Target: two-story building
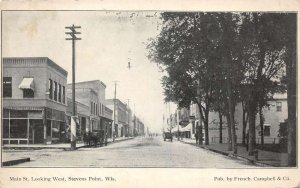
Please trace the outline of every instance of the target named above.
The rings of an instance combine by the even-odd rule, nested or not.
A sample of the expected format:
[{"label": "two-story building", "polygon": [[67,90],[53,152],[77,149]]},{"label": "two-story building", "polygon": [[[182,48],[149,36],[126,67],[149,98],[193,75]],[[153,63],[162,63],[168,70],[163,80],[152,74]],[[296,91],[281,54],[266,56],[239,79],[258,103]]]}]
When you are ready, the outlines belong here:
[{"label": "two-story building", "polygon": [[[113,112],[113,117],[115,118],[113,123],[115,127],[114,126],[114,130],[112,130],[113,134],[117,137],[122,137],[126,135],[125,132],[127,129],[126,130],[126,126],[128,123],[128,119],[127,108],[126,104],[125,104],[118,99],[107,99],[105,103],[106,103],[107,107],[109,107]],[[115,111],[115,115],[114,114]],[[115,110],[114,109],[115,107]]]},{"label": "two-story building", "polygon": [[[77,129],[81,130],[81,135],[89,131],[111,130],[112,114],[112,110],[111,110],[105,106],[105,93],[106,85],[102,82],[98,80],[93,80],[89,81],[79,82],[75,83],[75,99],[76,103],[81,104],[76,108],[80,108],[76,114],[77,114],[79,118],[79,126],[82,127]],[[72,84],[68,84],[68,88],[67,92],[68,98],[72,98]]]},{"label": "two-story building", "polygon": [[3,104],[3,117],[2,121],[3,129],[3,144],[14,144],[45,143],[49,144],[53,142],[61,142],[65,137],[65,132],[66,126],[65,122],[66,100],[66,92],[67,72],[47,57],[13,57],[9,58],[3,58],[2,62],[3,64],[3,90],[2,94]]},{"label": "two-story building", "polygon": [[[268,106],[263,108],[264,122],[264,126],[263,131],[264,129],[264,143],[278,143],[279,141],[278,133],[279,129],[279,124],[284,122],[288,117],[287,104],[287,98],[286,94],[275,94],[273,98],[268,101]],[[209,112],[209,126],[208,124],[209,132],[209,141],[212,142],[218,143],[220,138],[220,121],[219,114],[215,112]],[[237,143],[242,143],[243,127],[243,111],[242,104],[238,103],[235,108],[235,116],[234,114],[236,129]],[[192,116],[196,124],[196,126],[201,124],[201,120],[199,114],[199,110],[197,104],[192,104],[190,108],[191,110],[191,118]],[[226,117],[222,116],[222,139],[225,144],[228,139],[228,128],[227,121]],[[256,143],[260,143],[261,136],[261,132],[259,115],[257,113],[256,120]],[[247,123],[246,132],[248,131],[249,126]]]}]

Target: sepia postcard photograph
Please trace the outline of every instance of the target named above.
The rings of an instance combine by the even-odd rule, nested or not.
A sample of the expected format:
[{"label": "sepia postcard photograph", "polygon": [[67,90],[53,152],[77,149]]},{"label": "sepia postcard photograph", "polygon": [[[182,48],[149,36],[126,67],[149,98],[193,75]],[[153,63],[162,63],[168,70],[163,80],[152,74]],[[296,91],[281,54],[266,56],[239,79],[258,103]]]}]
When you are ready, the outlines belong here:
[{"label": "sepia postcard photograph", "polygon": [[187,9],[183,4],[164,6],[142,5],[138,7],[124,3],[97,7],[98,3],[73,2],[69,7],[65,4],[46,2],[42,3],[26,2],[21,8],[7,2],[2,3],[1,14],[1,152],[0,187],[18,187],[23,185],[37,187],[67,186],[82,187],[218,187],[222,186],[239,187],[267,186],[274,187],[300,187],[300,179],[298,153],[299,133],[297,116],[298,102],[298,13],[299,3],[292,1],[282,7],[277,4],[270,11],[265,3],[261,9],[242,9],[236,1],[223,1],[238,4],[236,9],[210,9],[199,6],[206,1],[194,2],[196,7],[186,3]]}]

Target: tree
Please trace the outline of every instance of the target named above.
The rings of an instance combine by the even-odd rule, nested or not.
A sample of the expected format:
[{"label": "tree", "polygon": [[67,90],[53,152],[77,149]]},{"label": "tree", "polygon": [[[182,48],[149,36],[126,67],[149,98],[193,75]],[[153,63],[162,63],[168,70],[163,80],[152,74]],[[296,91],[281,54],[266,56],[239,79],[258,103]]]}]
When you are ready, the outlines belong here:
[{"label": "tree", "polygon": [[297,39],[296,35],[297,31],[297,14],[293,13],[288,13],[290,14],[285,14],[281,20],[282,25],[280,26],[285,30],[281,34],[283,41],[287,51],[285,60],[286,64],[287,83],[288,111],[288,165],[295,167],[296,165],[296,142],[297,144],[296,135],[296,130],[297,132],[296,125],[297,124],[296,117],[296,107],[297,103],[296,96],[296,90],[297,86],[296,79],[296,73],[297,67],[296,62],[297,58],[296,53],[296,43]]},{"label": "tree", "polygon": [[148,47],[149,49],[149,58],[164,68],[168,75],[165,76],[162,81],[166,101],[175,101],[181,107],[188,107],[191,101],[192,101],[198,105],[201,117],[204,123],[205,135],[205,144],[209,144],[208,126],[209,112],[213,95],[214,77],[214,68],[217,62],[216,50],[214,47],[213,42],[209,39],[210,35],[208,34],[210,27],[206,24],[218,24],[216,23],[212,14],[200,13],[162,13],[163,27],[161,32],[157,38],[152,40]]},{"label": "tree", "polygon": [[[268,100],[272,97],[277,86],[276,84],[284,72],[283,72],[285,64],[283,60],[285,50],[280,42],[277,31],[278,29],[278,14],[266,13],[246,13],[242,15],[241,34],[244,46],[243,45],[244,54],[243,52],[245,71],[246,76],[243,83],[246,87],[244,87],[247,91],[248,95],[245,97],[248,110],[249,122],[249,155],[253,155],[253,153],[255,142],[255,115],[266,105]],[[263,133],[263,127],[262,130],[262,135]],[[263,120],[261,124],[263,125]]]}]

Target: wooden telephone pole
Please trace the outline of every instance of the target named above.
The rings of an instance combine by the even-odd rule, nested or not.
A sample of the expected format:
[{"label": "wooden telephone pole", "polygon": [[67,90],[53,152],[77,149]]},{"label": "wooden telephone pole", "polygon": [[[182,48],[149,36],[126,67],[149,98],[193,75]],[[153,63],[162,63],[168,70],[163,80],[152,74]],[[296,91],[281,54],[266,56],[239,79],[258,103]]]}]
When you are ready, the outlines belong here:
[{"label": "wooden telephone pole", "polygon": [[65,27],[65,29],[69,29],[71,31],[69,32],[65,32],[65,34],[70,35],[71,38],[66,38],[66,40],[72,40],[72,102],[73,106],[71,122],[71,150],[75,150],[76,148],[76,115],[75,92],[75,41],[77,40],[81,40],[81,38],[77,38],[76,35],[77,34],[81,34],[81,32],[78,32],[74,29],[79,29],[82,27],[80,26],[74,26],[74,24],[71,26]]},{"label": "wooden telephone pole", "polygon": [[120,81],[114,81],[115,86],[114,95],[114,110],[113,115],[114,113],[113,118],[112,133],[113,143],[115,140],[115,131],[116,117],[116,97],[117,87],[117,83]]}]

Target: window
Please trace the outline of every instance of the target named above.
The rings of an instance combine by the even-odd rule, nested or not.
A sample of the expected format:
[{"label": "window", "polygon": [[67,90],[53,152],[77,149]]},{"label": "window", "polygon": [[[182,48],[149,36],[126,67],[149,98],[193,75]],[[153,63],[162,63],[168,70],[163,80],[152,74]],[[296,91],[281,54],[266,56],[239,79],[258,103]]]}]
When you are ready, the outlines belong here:
[{"label": "window", "polygon": [[54,81],[54,100],[57,101],[57,82]]},{"label": "window", "polygon": [[61,93],[62,87],[61,89],[61,84],[58,84],[58,102],[61,102],[61,97],[62,91]]},{"label": "window", "polygon": [[195,121],[192,121],[192,132],[194,135],[195,131]]},{"label": "window", "polygon": [[23,89],[23,98],[34,98],[34,91],[31,89]]},{"label": "window", "polygon": [[65,86],[62,86],[62,103],[65,104]]},{"label": "window", "polygon": [[93,114],[93,102],[91,102],[91,114]]},{"label": "window", "polygon": [[276,108],[277,112],[283,111],[282,110],[282,102],[276,102]]},{"label": "window", "polygon": [[270,136],[270,126],[264,126],[264,136]]},{"label": "window", "polygon": [[49,99],[53,99],[53,82],[50,78],[49,81],[49,87],[48,85],[49,89],[48,92],[49,90]]},{"label": "window", "polygon": [[12,97],[12,77],[3,77],[3,97]]},{"label": "window", "polygon": [[96,115],[99,115],[98,106],[98,104],[96,104]]}]

